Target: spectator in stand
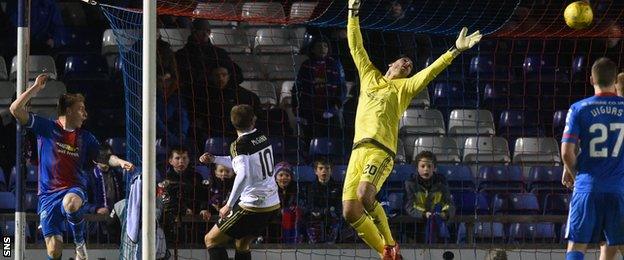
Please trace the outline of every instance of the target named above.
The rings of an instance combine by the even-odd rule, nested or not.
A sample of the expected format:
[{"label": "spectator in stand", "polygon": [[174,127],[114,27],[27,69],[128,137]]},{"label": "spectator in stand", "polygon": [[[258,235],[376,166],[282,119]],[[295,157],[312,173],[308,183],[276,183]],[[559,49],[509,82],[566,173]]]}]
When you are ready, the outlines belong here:
[{"label": "spectator in stand", "polygon": [[276,165],[274,170],[281,204],[281,223],[279,235],[281,238],[278,243],[301,243],[303,240],[303,229],[302,208],[304,208],[303,203],[298,199],[296,183],[293,182],[293,171],[291,165],[287,162],[284,161],[277,164]]},{"label": "spectator in stand", "polygon": [[[242,72],[239,66],[232,61],[227,51],[212,44],[210,40],[210,26],[208,20],[200,19],[195,19],[192,23],[191,30],[191,34],[188,38],[186,45],[175,53],[175,58],[176,62],[181,96],[189,106],[189,118],[194,121],[191,122],[194,142],[200,144],[204,142],[207,136],[209,128],[208,123],[209,115],[213,112],[208,109],[213,97],[209,96],[208,91],[212,71],[220,64],[225,64],[233,81],[239,83],[243,81]],[[230,122],[228,118],[225,122]]]},{"label": "spectator in stand", "polygon": [[210,177],[209,185],[210,187],[210,202],[211,206],[210,210],[212,214],[218,214],[219,210],[225,205],[232,189],[234,181],[234,174],[233,170],[223,165],[217,164],[213,164],[212,174]]},{"label": "spectator in stand", "polygon": [[179,94],[180,91],[177,85],[178,79],[176,68],[175,54],[171,49],[169,43],[161,39],[160,34],[157,43],[157,138],[163,139],[165,147],[176,145],[184,145],[186,142],[190,125],[186,104]]},{"label": "spectator in stand", "polygon": [[[31,54],[49,55],[51,50],[55,47],[55,38],[58,28],[63,26],[62,16],[55,0],[31,0],[30,11],[30,47]],[[14,27],[18,27],[18,1],[8,1],[6,10],[9,15],[11,23]]]},{"label": "spectator in stand", "polygon": [[102,144],[100,147],[98,157],[94,160],[95,166],[92,171],[92,174],[89,174],[87,180],[89,189],[87,193],[88,193],[87,211],[91,214],[108,214],[112,209],[115,203],[125,198],[125,194],[122,175],[108,163],[112,157],[116,157],[116,159],[120,164],[120,169],[124,171],[134,171],[134,165],[127,161],[120,159],[115,155],[114,155],[110,146],[106,144]]},{"label": "spectator in stand", "polygon": [[208,198],[209,194],[208,187],[203,184],[201,175],[189,166],[189,158],[188,149],[180,146],[170,148],[168,158],[169,168],[163,181],[158,184],[158,194],[163,204],[163,227],[168,242],[178,241],[182,238],[177,236],[182,234],[178,230],[181,223],[181,217],[184,215],[191,215],[199,213],[204,220],[208,221],[211,215],[208,209]]},{"label": "spectator in stand", "polygon": [[425,233],[425,241],[428,243],[436,243],[439,238],[449,239],[449,233],[445,221],[454,214],[454,208],[447,183],[444,176],[436,173],[436,165],[437,163],[435,155],[429,151],[423,151],[417,155],[414,161],[416,165],[418,173],[414,175],[412,179],[407,181],[405,185],[406,198],[405,211],[413,218],[426,220],[425,226],[417,225],[417,227],[424,227]]},{"label": "spectator in stand", "polygon": [[305,217],[307,226],[306,230],[309,243],[333,243],[338,241],[339,232],[341,228],[342,218],[342,203],[341,199],[342,191],[342,184],[337,182],[331,178],[333,164],[324,158],[317,158],[313,165],[315,173],[317,177],[316,181],[311,184],[308,191],[306,207],[308,210]]},{"label": "spectator in stand", "polygon": [[262,115],[261,110],[259,97],[254,93],[238,85],[236,81],[232,80],[232,76],[229,71],[227,63],[219,63],[212,71],[211,75],[212,83],[208,90],[208,108],[206,116],[210,118],[205,129],[210,132],[211,136],[224,134],[233,137],[236,133],[233,127],[230,123],[230,112],[233,107],[240,104],[247,104],[253,106],[255,115]]},{"label": "spectator in stand", "polygon": [[502,249],[492,249],[494,250],[490,250],[490,251],[486,257],[485,260],[505,260],[509,259],[507,257],[506,251]]},{"label": "spectator in stand", "polygon": [[293,108],[299,111],[299,119],[306,129],[311,130],[305,133],[307,137],[318,136],[336,136],[342,127],[342,108],[346,93],[346,85],[345,74],[340,60],[331,57],[329,52],[330,48],[328,40],[320,36],[313,40],[310,44],[308,53],[309,59],[304,62],[299,69],[292,95]]}]

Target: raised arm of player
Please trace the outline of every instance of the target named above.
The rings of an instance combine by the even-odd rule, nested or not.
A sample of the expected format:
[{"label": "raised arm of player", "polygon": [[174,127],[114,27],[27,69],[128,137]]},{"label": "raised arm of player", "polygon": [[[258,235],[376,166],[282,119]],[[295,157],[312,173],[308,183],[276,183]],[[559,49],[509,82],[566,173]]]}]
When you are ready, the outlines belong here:
[{"label": "raised arm of player", "polygon": [[233,170],[232,161],[229,156],[216,156],[209,153],[205,153],[200,156],[199,161],[202,163],[206,164],[213,163],[221,165]]},{"label": "raised arm of player", "polygon": [[478,30],[467,36],[468,29],[465,26],[460,32],[455,44],[455,46],[441,56],[429,66],[408,79],[405,84],[405,88],[412,97],[417,94],[424,88],[443,70],[449,65],[450,65],[453,59],[458,56],[461,52],[471,48],[479,42],[482,36]]},{"label": "raised arm of player", "polygon": [[250,169],[249,164],[249,155],[237,155],[232,161],[233,169],[236,175],[232,189],[232,190],[226,204],[220,211],[220,217],[222,218],[226,217],[229,212],[235,203],[241,195],[245,187],[244,186],[245,179],[247,178],[248,170]]},{"label": "raised arm of player", "polygon": [[10,109],[11,114],[15,117],[20,124],[25,125],[28,121],[28,112],[26,108],[26,104],[30,101],[31,98],[44,88],[48,78],[48,76],[44,74],[40,74],[36,79],[34,84],[20,95],[15,101],[11,104]]},{"label": "raised arm of player", "polygon": [[[358,69],[360,77],[363,79],[370,77],[382,77],[381,72],[378,71],[371,62],[367,53],[363,45],[363,41],[360,29],[358,13],[360,4],[360,0],[349,0],[349,14],[347,26],[347,34],[349,49],[357,69]],[[361,84],[360,88],[368,87],[363,84]]]},{"label": "raised arm of player", "polygon": [[126,171],[130,171],[134,170],[134,166],[132,163],[125,160],[121,159],[115,155],[111,155],[109,159],[109,165],[112,167],[120,167],[124,170]]}]

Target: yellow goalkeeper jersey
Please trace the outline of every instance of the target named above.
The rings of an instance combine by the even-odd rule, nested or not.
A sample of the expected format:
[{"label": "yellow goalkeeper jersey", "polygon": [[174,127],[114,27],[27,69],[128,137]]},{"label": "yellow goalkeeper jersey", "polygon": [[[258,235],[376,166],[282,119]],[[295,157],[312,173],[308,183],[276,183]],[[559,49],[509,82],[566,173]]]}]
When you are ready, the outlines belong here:
[{"label": "yellow goalkeeper jersey", "polygon": [[398,137],[398,130],[400,119],[414,97],[427,86],[429,82],[450,64],[454,56],[449,52],[442,55],[432,64],[411,77],[407,78],[389,80],[372,64],[364,47],[358,17],[349,17],[347,27],[348,41],[351,55],[359,72],[360,84],[360,91],[355,122],[354,149],[363,143],[373,143],[393,156],[395,155]]}]

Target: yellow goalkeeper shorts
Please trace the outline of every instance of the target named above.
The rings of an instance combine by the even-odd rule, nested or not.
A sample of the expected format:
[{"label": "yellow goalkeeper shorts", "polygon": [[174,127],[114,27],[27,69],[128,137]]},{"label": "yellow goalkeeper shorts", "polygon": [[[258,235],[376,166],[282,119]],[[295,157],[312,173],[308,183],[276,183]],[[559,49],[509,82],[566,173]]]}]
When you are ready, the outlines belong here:
[{"label": "yellow goalkeeper shorts", "polygon": [[342,200],[357,200],[357,189],[360,182],[368,182],[374,184],[377,192],[379,191],[385,181],[392,171],[394,162],[393,158],[385,151],[372,144],[366,143],[361,145],[352,151],[346,173],[344,182]]}]

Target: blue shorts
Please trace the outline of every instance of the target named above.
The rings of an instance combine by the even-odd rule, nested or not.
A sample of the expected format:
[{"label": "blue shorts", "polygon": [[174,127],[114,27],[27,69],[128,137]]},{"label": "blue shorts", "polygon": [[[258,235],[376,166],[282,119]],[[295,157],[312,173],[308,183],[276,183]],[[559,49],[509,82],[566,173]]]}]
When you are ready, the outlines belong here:
[{"label": "blue shorts", "polygon": [[606,239],[607,244],[611,246],[618,245],[624,245],[624,194],[610,193],[580,193],[574,192],[572,196],[566,229],[566,239],[573,242],[582,244],[597,243]]},{"label": "blue shorts", "polygon": [[[61,235],[64,230],[64,221],[66,220],[65,211],[62,203],[65,195],[69,193],[73,193],[79,196],[83,201],[83,206],[87,201],[87,197],[85,192],[82,188],[76,187],[45,194],[40,194],[38,204],[38,212],[40,219],[40,224],[44,238],[45,237]],[[80,210],[84,209],[82,206]]]}]

